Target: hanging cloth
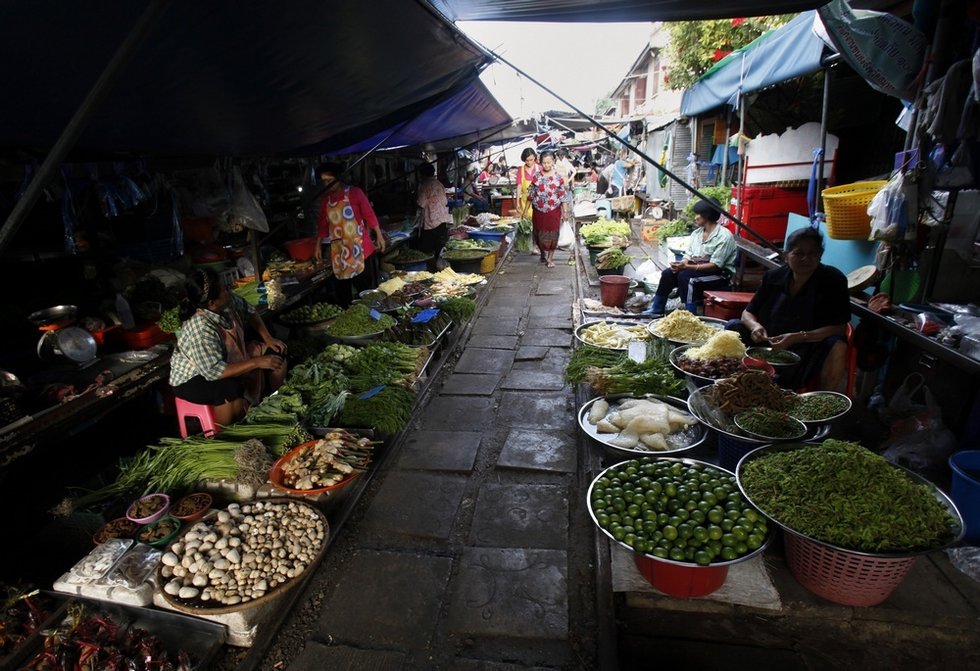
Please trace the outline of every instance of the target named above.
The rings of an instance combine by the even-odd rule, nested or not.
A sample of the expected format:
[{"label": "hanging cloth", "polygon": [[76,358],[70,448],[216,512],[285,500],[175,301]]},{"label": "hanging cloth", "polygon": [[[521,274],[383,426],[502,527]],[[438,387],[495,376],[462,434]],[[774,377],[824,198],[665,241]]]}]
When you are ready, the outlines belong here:
[{"label": "hanging cloth", "polygon": [[365,263],[362,227],[356,217],[349,198],[349,186],[345,186],[343,200],[333,204],[328,197],[326,211],[329,224],[329,236],[331,251],[331,262],[334,276],[339,279],[350,279],[364,271]]},{"label": "hanging cloth", "polygon": [[[672,137],[672,133],[666,132],[664,139],[664,143],[659,162],[661,166],[668,167],[669,151],[670,144]],[[667,175],[663,170],[659,170],[658,181],[660,187],[664,189],[667,185],[668,179]]]}]

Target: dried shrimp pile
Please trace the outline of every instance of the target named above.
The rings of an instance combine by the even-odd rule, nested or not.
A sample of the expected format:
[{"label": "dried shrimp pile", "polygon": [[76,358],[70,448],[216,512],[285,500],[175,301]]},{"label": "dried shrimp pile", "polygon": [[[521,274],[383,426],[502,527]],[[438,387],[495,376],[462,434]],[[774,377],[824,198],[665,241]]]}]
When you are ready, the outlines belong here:
[{"label": "dried shrimp pile", "polygon": [[795,395],[776,386],[764,371],[749,369],[718,381],[705,393],[725,415],[732,416],[747,409],[761,407],[776,409],[781,409],[788,398]]}]

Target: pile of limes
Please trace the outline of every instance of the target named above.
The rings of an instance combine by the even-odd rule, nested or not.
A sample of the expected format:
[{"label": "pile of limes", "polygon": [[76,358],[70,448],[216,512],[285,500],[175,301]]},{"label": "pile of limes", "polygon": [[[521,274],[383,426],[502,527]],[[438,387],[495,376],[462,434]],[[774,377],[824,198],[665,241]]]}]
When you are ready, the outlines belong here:
[{"label": "pile of limes", "polygon": [[766,519],[743,498],[732,474],[709,464],[666,458],[644,457],[619,463],[605,470],[593,483],[589,504],[597,523],[614,538],[638,552],[660,558],[706,566],[715,561],[731,561],[757,550],[766,542],[768,530]]},{"label": "pile of limes", "polygon": [[310,305],[305,305],[297,308],[281,316],[280,319],[283,323],[292,324],[310,324],[328,320],[336,317],[343,312],[343,308],[333,304],[320,302]]}]

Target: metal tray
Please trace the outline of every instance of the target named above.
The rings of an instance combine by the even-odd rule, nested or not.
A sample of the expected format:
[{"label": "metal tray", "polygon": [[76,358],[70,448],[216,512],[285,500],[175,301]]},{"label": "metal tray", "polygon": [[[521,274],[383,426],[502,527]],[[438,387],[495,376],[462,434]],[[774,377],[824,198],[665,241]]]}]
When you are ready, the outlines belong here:
[{"label": "metal tray", "polygon": [[[703,567],[691,562],[681,562],[644,553],[638,553],[625,542],[616,540],[608,530],[600,526],[592,507],[592,492],[597,482],[606,475],[608,471],[619,467],[623,464],[614,464],[601,471],[591,482],[587,492],[586,499],[589,514],[597,529],[606,535],[611,541],[620,545],[630,552],[660,562],[689,568],[713,568],[733,565],[750,559],[765,551],[774,535],[773,529],[769,528],[765,539],[759,548],[733,560],[712,562],[708,565]],[[713,464],[691,459],[665,456],[663,457],[654,455],[645,455],[658,460],[678,462],[688,465],[698,464],[707,467],[732,475],[730,471]]]},{"label": "metal tray", "polygon": [[591,424],[587,419],[592,406],[601,399],[609,402],[611,407],[614,403],[634,398],[647,398],[661,401],[680,410],[690,414],[684,401],[674,397],[658,395],[650,395],[636,396],[632,394],[613,394],[606,396],[594,398],[583,405],[578,414],[578,423],[583,432],[591,438],[607,447],[615,453],[628,459],[638,456],[654,456],[678,454],[693,449],[702,443],[707,435],[707,431],[700,421],[684,431],[685,445],[663,451],[659,451],[646,448],[626,448],[615,446],[609,442],[619,434],[605,433],[599,433],[596,426]]},{"label": "metal tray", "polygon": [[916,556],[940,550],[957,544],[965,535],[966,527],[962,516],[953,501],[932,482],[912,471],[891,462],[887,462],[889,466],[903,473],[917,484],[926,486],[939,503],[951,514],[958,526],[954,531],[954,538],[941,546],[905,553],[873,553],[858,551],[813,538],[779,521],[762,507],[752,500],[745,490],[742,481],[745,466],[756,459],[777,452],[793,451],[805,448],[813,448],[814,444],[792,443],[784,443],[776,445],[767,445],[754,449],[743,456],[737,465],[735,474],[739,489],[744,497],[766,517],[788,532],[817,544],[839,551],[867,557],[884,558],[900,558]]},{"label": "metal tray", "polygon": [[[721,413],[703,396],[710,386],[706,386],[692,391],[687,401],[688,411],[707,427],[735,440],[763,445],[775,442],[770,439],[760,439],[741,432],[735,425],[733,419],[728,419],[728,424],[722,425],[717,421],[715,415]],[[822,439],[828,434],[831,428],[828,423],[815,426],[807,426],[807,433],[797,442],[809,442]]]}]

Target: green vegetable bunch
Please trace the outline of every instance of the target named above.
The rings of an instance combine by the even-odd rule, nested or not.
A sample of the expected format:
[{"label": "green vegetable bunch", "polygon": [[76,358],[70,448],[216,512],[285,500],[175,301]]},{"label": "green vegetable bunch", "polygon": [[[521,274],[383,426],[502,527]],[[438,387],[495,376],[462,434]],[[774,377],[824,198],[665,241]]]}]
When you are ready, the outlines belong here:
[{"label": "green vegetable bunch", "polygon": [[283,323],[290,324],[303,324],[316,323],[337,317],[343,310],[339,306],[329,303],[319,302],[314,304],[302,306],[294,309],[281,316],[280,319]]},{"label": "green vegetable bunch", "polygon": [[621,268],[631,262],[632,258],[619,247],[612,247],[600,253],[596,257],[595,267],[600,270]]},{"label": "green vegetable bunch", "polygon": [[401,386],[391,384],[369,398],[349,397],[338,419],[342,426],[356,428],[373,428],[388,434],[394,434],[406,427],[412,416],[416,397],[414,392]]},{"label": "green vegetable bunch", "polygon": [[179,307],[174,307],[164,311],[157,322],[157,326],[165,333],[177,333],[182,326],[182,322],[179,315]]},{"label": "green vegetable bunch", "polygon": [[624,247],[628,246],[632,233],[629,222],[615,221],[600,217],[597,221],[582,225],[579,230],[587,246],[617,246]]},{"label": "green vegetable bunch", "polygon": [[522,218],[518,223],[516,227],[516,232],[514,246],[517,252],[527,253],[531,252],[533,247],[532,243],[533,225],[531,219],[526,218]]},{"label": "green vegetable bunch", "polygon": [[678,218],[659,227],[654,231],[654,235],[660,243],[665,242],[667,238],[681,236],[685,236],[690,233],[690,225],[683,220]]},{"label": "green vegetable bunch", "polygon": [[327,330],[328,334],[332,336],[359,336],[377,333],[393,326],[396,320],[392,317],[383,313],[377,321],[370,314],[370,308],[362,304],[355,303],[337,317]]},{"label": "green vegetable bunch", "polygon": [[[706,186],[699,189],[700,192],[709,198],[715,198],[726,209],[732,198],[732,186],[718,185],[720,186]],[[678,213],[676,221],[681,221],[689,230],[694,224],[694,218],[695,214],[693,208],[696,203],[701,199],[695,196],[691,198],[682,210]]]},{"label": "green vegetable bunch", "polygon": [[587,381],[587,370],[595,367],[599,368],[613,366],[628,357],[625,351],[615,350],[588,345],[582,345],[575,349],[565,369],[565,379],[571,383],[576,384]]},{"label": "green vegetable bunch", "polygon": [[363,392],[379,385],[413,383],[428,354],[427,350],[416,348],[397,342],[377,342],[360,349],[354,358],[345,363],[349,371],[350,389],[354,392]]},{"label": "green vegetable bunch", "polygon": [[475,312],[476,308],[476,303],[472,299],[464,297],[455,297],[444,300],[440,305],[440,310],[444,311],[455,323],[462,323],[469,320]]}]

